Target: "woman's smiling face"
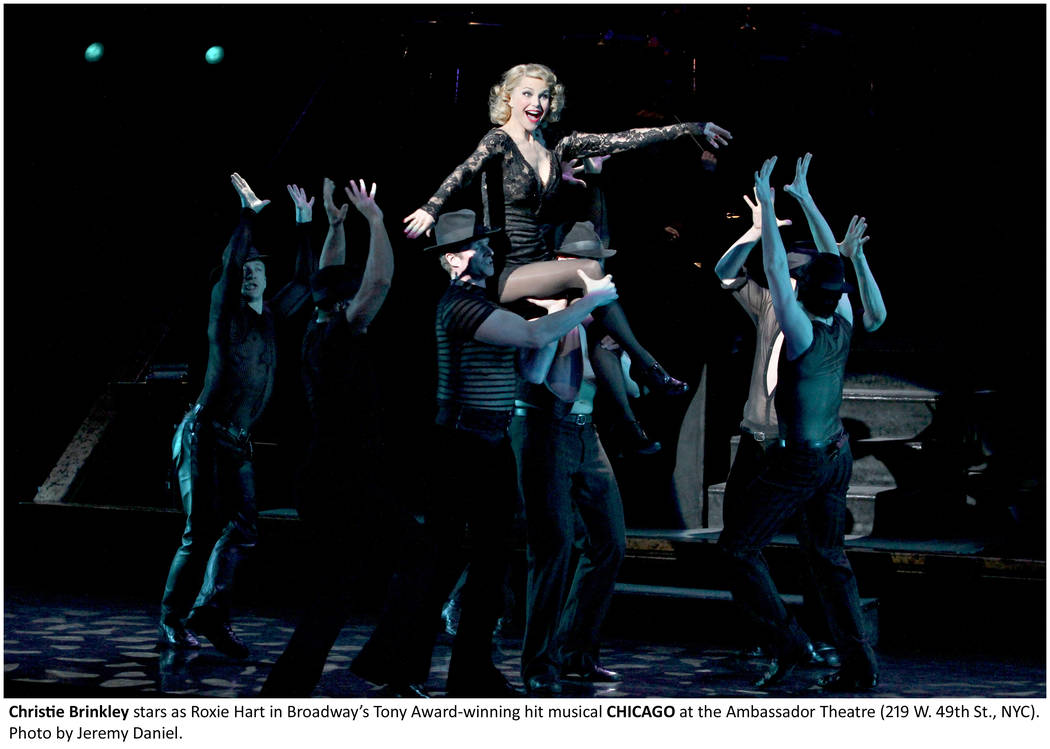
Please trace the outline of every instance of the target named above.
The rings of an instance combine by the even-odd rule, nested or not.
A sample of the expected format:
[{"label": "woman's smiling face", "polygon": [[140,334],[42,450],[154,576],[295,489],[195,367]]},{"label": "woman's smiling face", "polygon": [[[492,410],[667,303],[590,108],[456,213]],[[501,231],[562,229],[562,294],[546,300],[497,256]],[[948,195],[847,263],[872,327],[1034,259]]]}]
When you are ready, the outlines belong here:
[{"label": "woman's smiling face", "polygon": [[551,101],[551,92],[544,79],[526,76],[512,89],[509,102],[511,114],[510,119],[518,124],[527,131],[533,131],[542,121],[549,110]]}]

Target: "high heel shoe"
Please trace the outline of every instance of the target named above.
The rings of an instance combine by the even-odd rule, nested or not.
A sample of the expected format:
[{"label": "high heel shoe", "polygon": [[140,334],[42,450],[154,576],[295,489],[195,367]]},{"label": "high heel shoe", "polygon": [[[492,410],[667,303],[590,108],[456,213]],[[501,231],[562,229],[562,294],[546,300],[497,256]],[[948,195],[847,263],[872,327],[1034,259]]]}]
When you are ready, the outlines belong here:
[{"label": "high heel shoe", "polygon": [[657,392],[666,396],[674,396],[683,394],[689,391],[688,384],[673,377],[666,372],[659,363],[654,361],[651,365],[643,369],[642,378],[651,391]]},{"label": "high heel shoe", "polygon": [[661,443],[650,439],[638,421],[624,421],[621,428],[621,449],[625,452],[641,455],[651,455],[661,450]]}]

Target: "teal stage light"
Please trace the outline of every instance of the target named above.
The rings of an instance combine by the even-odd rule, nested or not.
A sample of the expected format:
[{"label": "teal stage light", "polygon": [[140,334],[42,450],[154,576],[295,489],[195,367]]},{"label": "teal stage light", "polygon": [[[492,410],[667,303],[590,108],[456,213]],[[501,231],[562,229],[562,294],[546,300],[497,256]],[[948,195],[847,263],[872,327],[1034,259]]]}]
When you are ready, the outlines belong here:
[{"label": "teal stage light", "polygon": [[86,49],[84,55],[86,61],[91,62],[97,62],[103,56],[104,50],[103,44],[96,42],[89,45]]},{"label": "teal stage light", "polygon": [[225,53],[223,47],[217,45],[211,47],[206,51],[205,56],[207,63],[212,64],[216,64],[222,61]]}]

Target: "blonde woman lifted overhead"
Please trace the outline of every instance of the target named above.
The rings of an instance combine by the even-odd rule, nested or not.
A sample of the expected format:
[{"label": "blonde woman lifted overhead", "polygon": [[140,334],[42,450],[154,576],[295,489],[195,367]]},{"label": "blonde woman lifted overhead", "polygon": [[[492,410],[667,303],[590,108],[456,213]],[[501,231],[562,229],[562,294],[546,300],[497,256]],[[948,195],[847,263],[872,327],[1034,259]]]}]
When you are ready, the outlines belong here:
[{"label": "blonde woman lifted overhead", "polygon": [[[448,199],[494,165],[501,167],[505,230],[509,245],[498,280],[499,300],[505,304],[528,298],[549,298],[584,286],[577,269],[596,279],[603,275],[596,260],[556,261],[541,227],[545,207],[551,204],[563,180],[562,165],[576,158],[623,152],[689,134],[705,136],[714,148],[728,144],[730,132],[710,122],[687,123],[658,128],[642,128],[607,134],[572,133],[558,141],[550,151],[544,146],[540,126],[558,120],[565,105],[564,87],[550,69],[541,64],[522,64],[509,69],[489,93],[489,115],[496,126],[484,136],[475,151],[446,178],[426,204],[405,218],[405,233],[410,239],[428,233]],[[651,354],[638,343],[618,302],[604,307],[597,318],[643,369],[646,382],[653,389],[668,394],[685,393],[689,386],[667,374]],[[488,196],[494,185],[482,191],[488,214]]]}]

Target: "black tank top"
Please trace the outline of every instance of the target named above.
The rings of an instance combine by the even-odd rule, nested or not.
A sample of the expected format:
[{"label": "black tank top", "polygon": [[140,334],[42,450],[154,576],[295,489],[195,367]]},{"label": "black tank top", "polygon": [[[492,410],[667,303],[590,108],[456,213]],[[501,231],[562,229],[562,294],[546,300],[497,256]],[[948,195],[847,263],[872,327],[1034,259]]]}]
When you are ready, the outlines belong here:
[{"label": "black tank top", "polygon": [[825,440],[841,432],[842,424],[839,414],[842,396],[844,374],[853,327],[846,319],[836,313],[830,326],[813,321],[813,342],[806,352],[792,362],[788,360],[785,346],[781,353],[778,368],[778,383],[775,398],[775,405],[779,420],[780,437],[789,441],[812,441]]}]

